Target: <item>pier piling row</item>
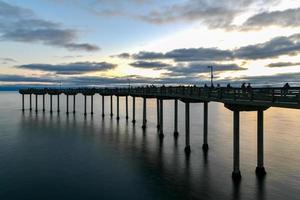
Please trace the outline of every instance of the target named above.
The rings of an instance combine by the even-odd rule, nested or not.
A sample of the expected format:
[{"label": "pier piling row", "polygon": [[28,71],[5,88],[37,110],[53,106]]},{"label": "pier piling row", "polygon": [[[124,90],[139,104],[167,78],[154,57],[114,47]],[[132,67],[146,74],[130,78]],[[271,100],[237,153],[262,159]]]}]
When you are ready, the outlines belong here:
[{"label": "pier piling row", "polygon": [[129,95],[132,99],[132,123],[136,124],[135,112],[136,114],[136,97],[143,98],[143,105],[142,109],[143,115],[142,124],[142,128],[145,129],[147,124],[147,99],[155,98],[157,106],[156,112],[157,116],[157,126],[160,139],[164,139],[164,110],[163,106],[164,100],[174,100],[174,136],[176,139],[179,135],[178,130],[178,101],[185,103],[185,147],[184,151],[188,154],[191,154],[190,135],[190,103],[203,103],[203,142],[202,147],[203,151],[208,151],[208,116],[209,102],[216,102],[223,103],[226,108],[232,111],[233,115],[233,170],[232,175],[233,179],[238,180],[241,178],[240,165],[240,136],[240,112],[246,112],[253,111],[257,112],[257,164],[255,172],[259,176],[264,176],[266,173],[264,163],[264,111],[271,107],[275,107],[300,109],[300,88],[296,87],[284,88],[250,88],[246,89],[238,88],[218,88],[178,86],[174,87],[157,87],[148,87],[125,88],[65,88],[61,89],[53,88],[34,88],[20,89],[19,92],[22,96],[22,111],[25,112],[25,96],[29,96],[29,110],[32,111],[32,95],[35,95],[35,112],[38,113],[38,96],[42,94],[43,100],[43,112],[45,112],[45,95],[49,95],[50,114],[53,114],[53,96],[57,96],[57,112],[60,112],[60,94],[66,94],[66,113],[69,114],[69,95],[73,96],[73,113],[76,113],[76,95],[81,93],[84,97],[84,116],[87,116],[87,96],[90,96],[91,105],[90,112],[93,116],[93,99],[94,95],[98,94],[102,96],[102,117],[105,117],[105,96],[110,97],[110,116],[113,117],[113,96],[116,96],[116,119],[120,120],[119,105],[119,97],[125,97],[126,115],[126,121],[129,117],[128,100]]}]

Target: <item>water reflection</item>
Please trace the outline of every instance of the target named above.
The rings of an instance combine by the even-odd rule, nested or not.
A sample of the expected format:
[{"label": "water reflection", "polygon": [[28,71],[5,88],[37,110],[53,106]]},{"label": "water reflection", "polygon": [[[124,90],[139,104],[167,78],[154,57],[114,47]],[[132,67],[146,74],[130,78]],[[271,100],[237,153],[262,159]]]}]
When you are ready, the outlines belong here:
[{"label": "water reflection", "polygon": [[[284,118],[281,109],[266,115],[266,159],[267,169],[272,171],[271,175],[264,179],[255,178],[256,151],[255,116],[247,113],[242,115],[241,140],[241,162],[242,182],[235,182],[231,179],[232,161],[232,116],[222,105],[216,104],[209,107],[210,111],[209,117],[214,123],[209,123],[209,142],[210,148],[208,152],[203,152],[201,148],[202,144],[201,120],[198,115],[202,108],[196,105],[191,105],[192,113],[191,142],[192,152],[188,157],[184,152],[184,129],[183,116],[179,116],[180,120],[179,127],[180,135],[177,140],[173,136],[173,116],[166,117],[165,136],[163,140],[159,139],[156,127],[156,113],[149,108],[147,128],[144,132],[140,126],[140,121],[135,125],[121,116],[120,122],[106,115],[104,119],[98,115],[84,117],[83,113],[77,113],[73,115],[66,115],[62,111],[59,115],[55,112],[51,115],[47,112],[43,113],[23,112],[7,113],[15,127],[10,135],[1,138],[0,145],[2,149],[1,158],[6,165],[1,165],[0,176],[0,187],[6,187],[11,179],[23,187],[30,179],[32,189],[27,189],[29,193],[39,190],[47,194],[47,189],[41,187],[48,184],[49,188],[56,186],[54,191],[61,191],[56,188],[68,188],[60,192],[68,198],[74,199],[77,190],[97,198],[116,198],[120,194],[127,198],[139,199],[142,194],[143,199],[280,199],[283,195],[290,199],[297,199],[297,189],[293,186],[300,182],[298,175],[293,177],[293,182],[286,181],[291,174],[300,174],[300,162],[297,156],[300,152],[295,141],[299,126],[296,119],[288,117],[289,132],[278,132],[287,129],[284,119],[281,124],[274,117]],[[27,179],[21,175],[25,168],[32,178]],[[173,108],[173,102],[166,102],[166,108]],[[284,191],[279,188],[282,184],[286,186]],[[0,121],[2,127],[7,127],[4,122]],[[137,113],[137,119],[140,119],[141,113]],[[10,144],[14,149],[4,147]],[[18,174],[19,178],[8,174]],[[270,126],[275,123],[276,130]],[[23,170],[13,166],[22,166]],[[12,182],[11,187],[18,188]],[[290,174],[283,172],[293,170]],[[282,138],[283,134],[290,137]],[[294,111],[295,116],[300,115]],[[10,151],[14,153],[12,158]],[[272,168],[267,166],[276,166]]]}]

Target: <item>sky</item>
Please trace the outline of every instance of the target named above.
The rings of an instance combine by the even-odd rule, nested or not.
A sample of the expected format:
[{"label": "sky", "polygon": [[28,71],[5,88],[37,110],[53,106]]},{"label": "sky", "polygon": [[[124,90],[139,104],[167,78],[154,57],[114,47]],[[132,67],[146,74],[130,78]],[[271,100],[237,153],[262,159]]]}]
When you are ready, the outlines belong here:
[{"label": "sky", "polygon": [[224,85],[228,83],[239,85],[244,82],[262,86],[282,86],[286,81],[295,86],[300,86],[300,0],[294,0],[138,0],[4,0],[0,0],[0,86],[13,86],[17,87],[36,86],[48,87],[61,85],[66,87],[103,86],[138,85],[147,84],[160,84],[201,85],[210,83],[210,70],[207,66],[213,66],[214,83]]}]

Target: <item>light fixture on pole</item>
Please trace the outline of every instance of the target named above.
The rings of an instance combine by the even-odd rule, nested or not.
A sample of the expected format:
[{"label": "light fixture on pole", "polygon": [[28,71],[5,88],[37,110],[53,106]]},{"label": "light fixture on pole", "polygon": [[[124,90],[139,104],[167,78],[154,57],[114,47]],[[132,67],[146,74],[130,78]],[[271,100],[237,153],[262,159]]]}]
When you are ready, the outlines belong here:
[{"label": "light fixture on pole", "polygon": [[130,79],[128,77],[127,82],[128,80],[128,84],[129,90],[131,86],[130,82]]},{"label": "light fixture on pole", "polygon": [[208,66],[209,69],[210,67],[211,77],[211,87],[213,87],[213,66]]}]

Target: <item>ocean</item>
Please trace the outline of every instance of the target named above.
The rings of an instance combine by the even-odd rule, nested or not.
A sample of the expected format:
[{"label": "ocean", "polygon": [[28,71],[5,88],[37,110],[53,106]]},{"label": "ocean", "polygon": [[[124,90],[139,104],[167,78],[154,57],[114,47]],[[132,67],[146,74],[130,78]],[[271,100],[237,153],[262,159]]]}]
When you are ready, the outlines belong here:
[{"label": "ocean", "polygon": [[[41,112],[42,105],[41,96],[39,100],[39,112],[35,113],[35,102],[33,97],[33,112],[29,111],[28,98],[25,99],[26,109],[24,114],[21,109],[21,96],[16,92],[0,92],[0,199],[57,199],[195,199],[284,199],[295,200],[300,198],[300,110],[271,108],[264,112],[264,158],[267,175],[262,179],[255,176],[256,158],[256,131],[257,127],[256,112],[242,112],[240,126],[240,167],[242,178],[240,182],[233,181],[231,177],[233,165],[233,113],[225,108],[223,104],[217,103],[209,103],[208,139],[209,149],[207,153],[202,152],[203,128],[203,105],[199,103],[190,104],[191,136],[191,153],[188,157],[184,152],[185,142],[185,127],[184,104],[179,101],[179,136],[177,140],[173,138],[174,126],[174,100],[164,100],[164,139],[160,141],[156,124],[156,99],[147,99],[147,127],[144,132],[142,128],[142,98],[136,98],[136,125],[131,124],[131,97],[129,97],[129,121],[125,120],[125,98],[120,98],[120,120],[116,121],[116,114],[110,118],[110,98],[105,96],[105,118],[101,117],[101,96],[95,94],[94,101],[94,116],[88,114],[85,118],[83,112],[83,95],[77,95],[76,115],[66,115],[65,96],[61,94],[61,113],[54,112],[51,116],[49,109],[49,97],[46,95],[46,113]],[[56,108],[56,97],[54,101],[54,111]],[[70,98],[70,110],[72,107],[72,98]]]}]

